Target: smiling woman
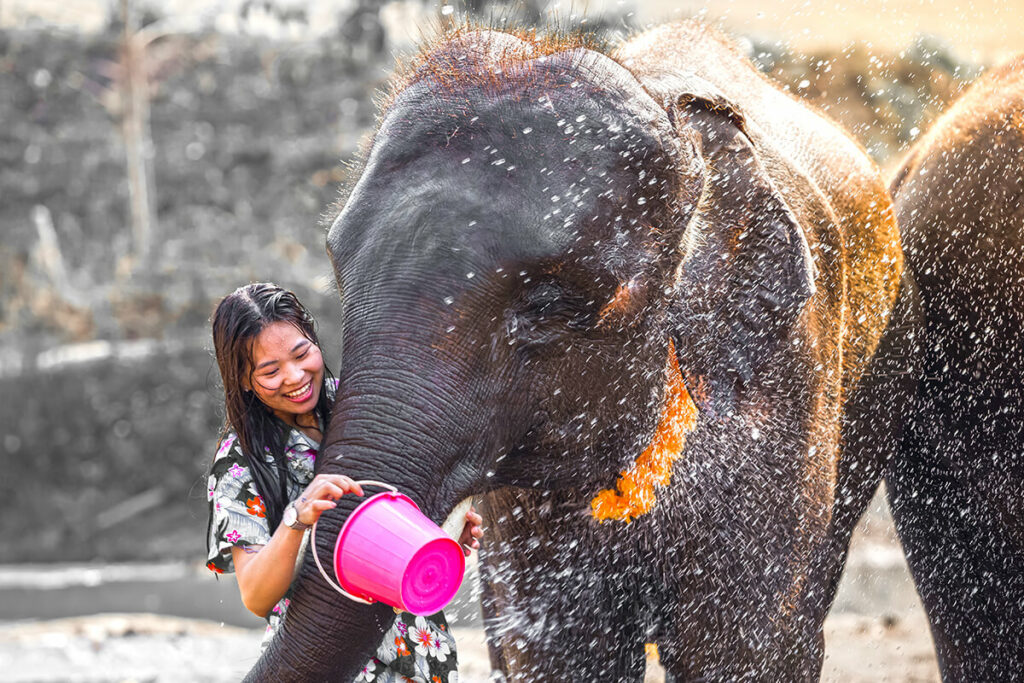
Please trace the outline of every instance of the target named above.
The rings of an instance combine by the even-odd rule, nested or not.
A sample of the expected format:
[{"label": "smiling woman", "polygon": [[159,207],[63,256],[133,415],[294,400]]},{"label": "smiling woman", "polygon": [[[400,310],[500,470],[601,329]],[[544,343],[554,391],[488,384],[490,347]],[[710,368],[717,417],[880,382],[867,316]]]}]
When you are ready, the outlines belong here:
[{"label": "smiling woman", "polygon": [[[324,363],[312,318],[293,293],[271,284],[252,284],[238,289],[219,303],[213,317],[214,346],[224,385],[228,423],[209,473],[210,524],[208,530],[208,568],[217,573],[235,571],[244,606],[269,622],[265,646],[286,620],[297,560],[305,555],[306,530],[344,494],[363,495],[359,484],[339,473],[314,475],[320,443],[338,385]],[[429,672],[428,679],[445,680],[457,670],[454,642],[442,612],[429,617],[401,614],[363,670],[366,676],[381,675],[382,681]],[[480,517],[471,509],[460,540],[464,548],[477,547]]]},{"label": "smiling woman", "polygon": [[[234,436],[264,500],[271,529],[280,523],[287,499],[284,485],[288,472],[283,458],[287,432],[293,428],[317,443],[320,439],[320,427],[329,417],[334,379],[323,362],[313,319],[293,294],[272,284],[261,283],[241,287],[218,303],[212,322],[215,351],[224,386],[228,433],[222,440],[222,445]],[[284,395],[308,385],[310,395],[298,403]],[[273,464],[252,455],[263,451],[274,456]]]},{"label": "smiling woman", "polygon": [[281,420],[319,440],[322,435],[313,413],[320,395],[325,373],[325,368],[320,348],[307,338],[302,330],[290,322],[280,321],[267,325],[252,343],[252,355],[255,368],[251,375],[242,378],[244,390],[253,392]]}]

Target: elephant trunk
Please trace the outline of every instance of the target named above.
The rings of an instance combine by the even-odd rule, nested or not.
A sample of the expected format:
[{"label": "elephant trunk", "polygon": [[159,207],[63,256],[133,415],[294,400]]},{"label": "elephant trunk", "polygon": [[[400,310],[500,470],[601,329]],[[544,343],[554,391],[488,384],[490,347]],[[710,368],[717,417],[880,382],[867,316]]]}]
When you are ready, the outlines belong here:
[{"label": "elephant trunk", "polygon": [[[318,473],[340,473],[355,479],[388,482],[416,502],[425,515],[440,524],[461,499],[478,489],[484,476],[479,455],[492,447],[478,438],[494,431],[477,429],[478,420],[467,414],[466,402],[453,394],[446,397],[436,370],[405,355],[403,361],[396,361],[393,351],[386,360],[379,351],[357,359],[348,342],[334,412],[316,467]],[[339,594],[323,579],[309,551],[294,585],[285,625],[245,680],[266,681],[352,680],[371,657],[394,618],[394,611],[384,604],[362,605]],[[326,572],[334,582],[333,547],[345,520],[363,499],[345,495],[335,509],[323,514],[317,527],[317,552]],[[366,496],[379,492],[372,487],[366,487]]]}]

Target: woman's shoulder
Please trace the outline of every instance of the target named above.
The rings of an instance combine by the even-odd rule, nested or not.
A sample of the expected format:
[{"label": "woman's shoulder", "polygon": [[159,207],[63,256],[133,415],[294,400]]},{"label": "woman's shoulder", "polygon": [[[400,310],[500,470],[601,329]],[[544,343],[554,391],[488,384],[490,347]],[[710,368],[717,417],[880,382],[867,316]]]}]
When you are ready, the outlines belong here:
[{"label": "woman's shoulder", "polygon": [[228,429],[224,433],[218,443],[217,450],[210,469],[211,475],[218,476],[229,470],[234,470],[236,475],[239,468],[247,468],[246,460],[242,452],[238,436],[234,430]]},{"label": "woman's shoulder", "polygon": [[218,442],[217,449],[213,462],[216,462],[222,459],[242,456],[241,449],[237,433],[232,429],[228,428],[224,432]]}]

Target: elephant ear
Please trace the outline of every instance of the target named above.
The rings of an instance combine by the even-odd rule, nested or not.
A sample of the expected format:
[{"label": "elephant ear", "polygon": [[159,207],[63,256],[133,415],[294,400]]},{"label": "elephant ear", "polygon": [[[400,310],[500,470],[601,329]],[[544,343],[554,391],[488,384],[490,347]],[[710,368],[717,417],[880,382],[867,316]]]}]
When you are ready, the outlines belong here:
[{"label": "elephant ear", "polygon": [[699,91],[679,96],[668,111],[681,144],[702,159],[705,175],[702,195],[682,236],[673,307],[673,335],[681,366],[712,381],[726,377],[730,386],[747,384],[764,368],[787,340],[808,299],[815,293],[816,271],[805,235],[797,218],[769,177],[747,132],[746,116],[708,83]]}]

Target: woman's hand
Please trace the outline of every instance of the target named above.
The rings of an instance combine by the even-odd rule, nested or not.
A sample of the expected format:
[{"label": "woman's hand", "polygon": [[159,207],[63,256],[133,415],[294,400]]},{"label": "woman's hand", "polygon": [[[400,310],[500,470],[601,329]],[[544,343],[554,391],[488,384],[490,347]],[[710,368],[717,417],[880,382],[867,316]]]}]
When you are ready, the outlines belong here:
[{"label": "woman's hand", "polygon": [[298,521],[308,526],[312,526],[324,511],[332,509],[337,506],[336,500],[346,494],[352,493],[363,497],[363,492],[360,486],[350,478],[342,475],[320,474],[315,477],[307,487],[294,502]]},{"label": "woman's hand", "polygon": [[[267,545],[247,547],[236,546],[231,549],[239,588],[243,602],[248,609],[259,616],[265,616],[284,596],[293,580],[295,564],[302,538],[302,533],[293,533],[293,529],[281,523]],[[315,523],[324,511],[336,507],[335,500],[348,493],[363,495],[361,487],[347,476],[322,474],[315,477],[294,502],[298,520],[308,525]]]},{"label": "woman's hand", "polygon": [[459,542],[466,556],[470,554],[472,549],[478,549],[480,546],[478,539],[483,536],[482,522],[482,518],[472,506],[466,514],[466,521],[462,532],[459,539]]}]

